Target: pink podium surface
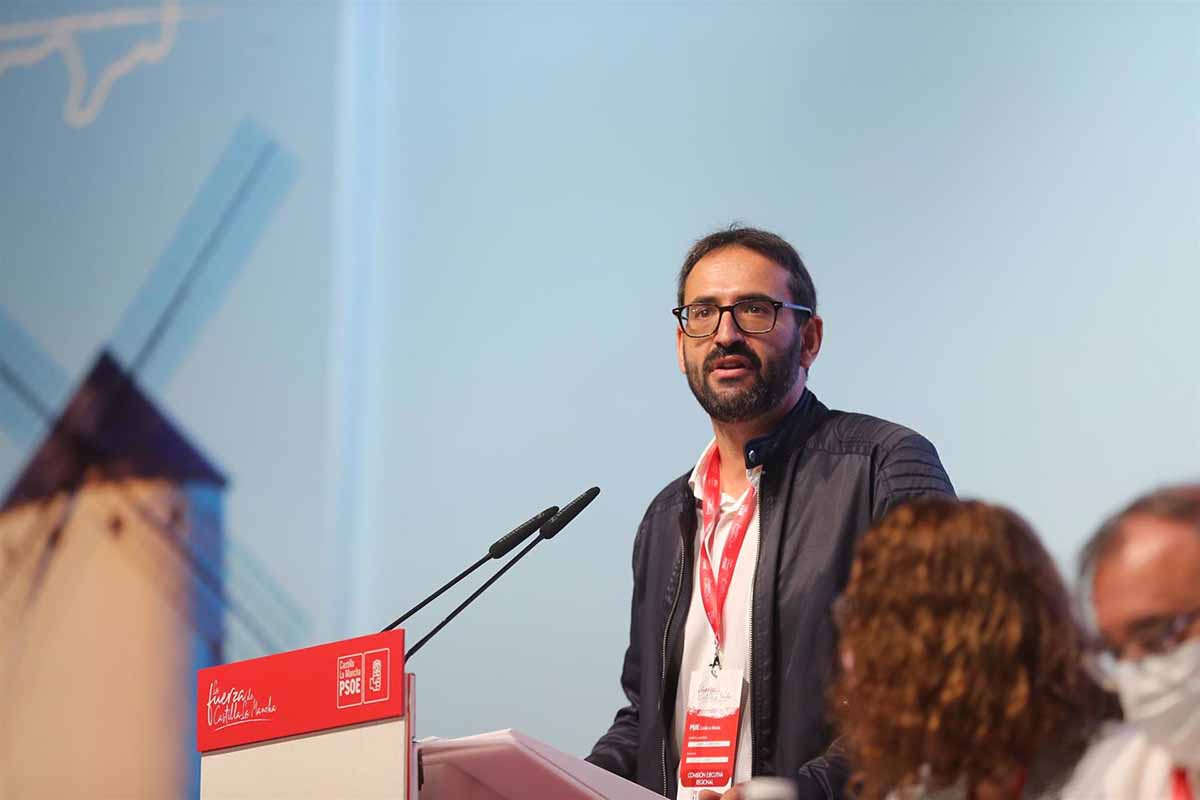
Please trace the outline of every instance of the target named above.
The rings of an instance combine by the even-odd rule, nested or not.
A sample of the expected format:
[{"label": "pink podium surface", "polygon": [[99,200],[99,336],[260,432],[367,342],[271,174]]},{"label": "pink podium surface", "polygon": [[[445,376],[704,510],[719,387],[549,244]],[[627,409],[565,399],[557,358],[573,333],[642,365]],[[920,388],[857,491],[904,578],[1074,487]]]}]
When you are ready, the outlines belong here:
[{"label": "pink podium surface", "polygon": [[660,795],[512,729],[455,739],[436,739],[419,741],[418,745],[425,781],[420,790],[420,800],[512,800],[516,798],[544,798],[556,800],[652,800]]}]

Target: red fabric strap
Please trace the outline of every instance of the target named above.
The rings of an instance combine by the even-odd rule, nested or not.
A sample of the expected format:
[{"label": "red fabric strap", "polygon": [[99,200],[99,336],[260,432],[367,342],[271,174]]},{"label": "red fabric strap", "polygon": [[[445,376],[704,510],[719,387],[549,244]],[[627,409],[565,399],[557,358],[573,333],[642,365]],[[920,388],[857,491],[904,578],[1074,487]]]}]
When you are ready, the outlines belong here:
[{"label": "red fabric strap", "polygon": [[1172,783],[1171,800],[1194,800],[1187,771],[1182,767],[1176,767],[1172,773]]},{"label": "red fabric strap", "polygon": [[751,485],[736,513],[732,528],[722,550],[719,568],[715,575],[709,554],[714,542],[717,524],[720,517],[720,470],[721,460],[718,448],[714,445],[704,471],[702,501],[702,531],[700,561],[700,580],[702,601],[719,650],[723,634],[723,611],[735,565],[747,531],[756,509],[756,488]]}]

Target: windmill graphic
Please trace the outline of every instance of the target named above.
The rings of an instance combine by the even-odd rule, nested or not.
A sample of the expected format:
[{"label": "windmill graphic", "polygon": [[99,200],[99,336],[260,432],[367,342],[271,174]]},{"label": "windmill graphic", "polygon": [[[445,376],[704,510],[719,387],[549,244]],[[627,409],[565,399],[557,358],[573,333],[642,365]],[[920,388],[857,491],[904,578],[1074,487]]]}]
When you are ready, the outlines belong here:
[{"label": "windmill graphic", "polygon": [[222,506],[228,479],[155,401],[235,280],[258,237],[294,180],[295,160],[253,125],[240,126],[109,342],[76,385],[0,308],[0,425],[9,439],[31,452],[25,466],[0,503],[0,717],[0,797],[173,797],[196,793],[194,668],[295,646],[305,642],[307,624],[302,613],[225,530]]}]

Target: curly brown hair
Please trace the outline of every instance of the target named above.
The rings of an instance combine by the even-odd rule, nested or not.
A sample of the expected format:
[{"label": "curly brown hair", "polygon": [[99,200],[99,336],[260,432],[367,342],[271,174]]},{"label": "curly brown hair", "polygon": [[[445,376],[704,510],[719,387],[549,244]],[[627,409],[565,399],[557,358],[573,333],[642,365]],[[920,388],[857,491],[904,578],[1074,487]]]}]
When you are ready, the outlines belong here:
[{"label": "curly brown hair", "polygon": [[1078,732],[1111,704],[1085,670],[1081,656],[1084,638],[1068,592],[1053,561],[1028,525],[1011,510],[981,502],[921,499],[896,508],[865,534],[858,547],[847,589],[835,607],[844,666],[830,690],[832,713],[856,768],[850,787],[861,799],[876,800],[895,788],[920,785],[943,787],[963,777],[971,784],[1030,766],[1035,755],[1057,748],[1068,731]]}]

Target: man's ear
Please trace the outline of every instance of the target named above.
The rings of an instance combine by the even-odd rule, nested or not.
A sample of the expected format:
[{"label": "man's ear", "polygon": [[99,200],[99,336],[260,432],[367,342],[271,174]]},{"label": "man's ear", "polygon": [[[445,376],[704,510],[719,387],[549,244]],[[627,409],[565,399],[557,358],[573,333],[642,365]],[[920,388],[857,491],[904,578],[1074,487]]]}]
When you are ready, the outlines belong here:
[{"label": "man's ear", "polygon": [[681,329],[677,325],[676,330],[677,358],[680,371],[682,374],[686,375],[686,364],[684,358],[684,335]]},{"label": "man's ear", "polygon": [[823,339],[823,319],[818,315],[814,314],[803,328],[804,345],[801,354],[801,366],[807,371],[815,361],[820,351]]}]

